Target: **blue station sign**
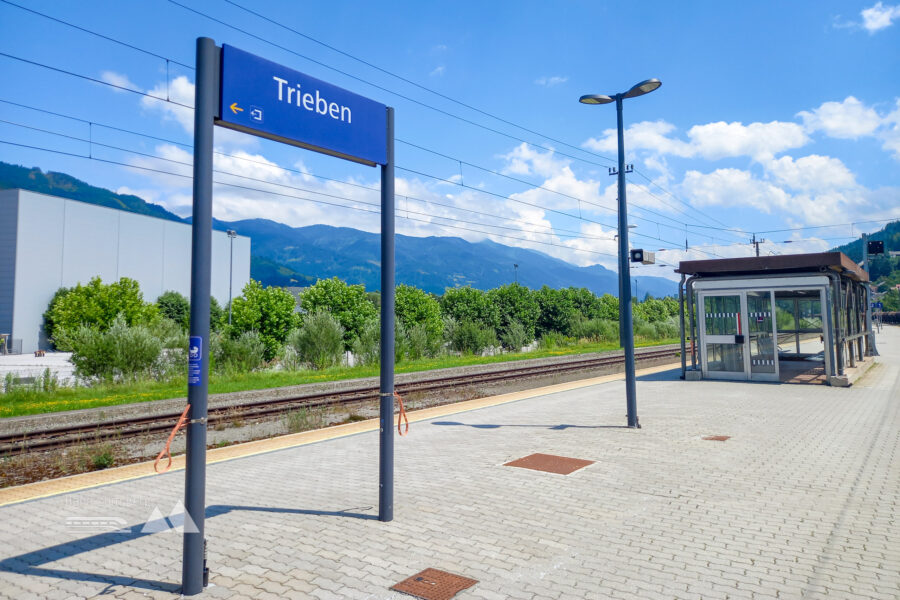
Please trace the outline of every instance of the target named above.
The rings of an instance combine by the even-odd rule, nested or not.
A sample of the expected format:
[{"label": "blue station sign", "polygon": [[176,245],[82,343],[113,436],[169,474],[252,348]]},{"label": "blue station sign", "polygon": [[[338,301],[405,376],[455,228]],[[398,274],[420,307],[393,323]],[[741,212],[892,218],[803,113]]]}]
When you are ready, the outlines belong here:
[{"label": "blue station sign", "polygon": [[387,110],[385,105],[273,62],[224,44],[222,48],[220,107],[218,125],[369,165],[383,164],[387,162]]}]

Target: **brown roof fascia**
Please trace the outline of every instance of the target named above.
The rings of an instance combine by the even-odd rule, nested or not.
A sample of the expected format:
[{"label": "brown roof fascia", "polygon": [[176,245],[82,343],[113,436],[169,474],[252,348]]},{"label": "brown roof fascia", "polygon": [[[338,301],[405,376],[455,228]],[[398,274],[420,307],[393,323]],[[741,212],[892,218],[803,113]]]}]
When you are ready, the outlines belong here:
[{"label": "brown roof fascia", "polygon": [[745,257],[687,261],[680,262],[676,272],[690,275],[699,274],[720,275],[729,274],[749,274],[769,272],[813,272],[825,267],[844,274],[857,281],[869,281],[868,274],[843,253],[839,252],[768,256],[762,257]]}]

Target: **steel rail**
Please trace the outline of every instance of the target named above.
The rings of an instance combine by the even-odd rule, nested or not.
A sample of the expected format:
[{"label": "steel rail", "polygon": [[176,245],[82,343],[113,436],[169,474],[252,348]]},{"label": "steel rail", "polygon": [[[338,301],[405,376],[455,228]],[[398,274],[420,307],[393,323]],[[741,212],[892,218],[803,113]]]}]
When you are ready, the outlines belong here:
[{"label": "steel rail", "polygon": [[[0,455],[24,450],[45,451],[99,439],[104,441],[117,440],[168,431],[180,413],[175,411],[170,413],[115,419],[99,422],[69,426],[60,426],[33,432],[0,435]],[[284,398],[259,400],[228,406],[209,408],[208,424],[213,425],[236,420],[258,420],[302,408],[325,408],[379,400],[379,386],[375,384],[340,390],[324,391]],[[624,354],[520,367],[507,367],[483,372],[432,378],[414,382],[398,383],[395,390],[401,394],[432,392],[458,387],[574,372],[624,363]],[[671,347],[664,349],[655,349],[636,353],[636,360],[643,361],[678,357],[678,348]]]}]

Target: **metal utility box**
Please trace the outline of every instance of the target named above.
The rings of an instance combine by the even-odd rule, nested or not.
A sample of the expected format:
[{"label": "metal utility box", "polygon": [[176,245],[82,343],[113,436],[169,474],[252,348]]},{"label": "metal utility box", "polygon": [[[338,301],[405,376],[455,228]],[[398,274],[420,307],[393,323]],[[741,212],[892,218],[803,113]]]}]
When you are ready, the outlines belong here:
[{"label": "metal utility box", "polygon": [[646,265],[655,264],[655,254],[654,252],[641,249],[632,249],[630,252],[630,258],[631,262],[638,262]]}]

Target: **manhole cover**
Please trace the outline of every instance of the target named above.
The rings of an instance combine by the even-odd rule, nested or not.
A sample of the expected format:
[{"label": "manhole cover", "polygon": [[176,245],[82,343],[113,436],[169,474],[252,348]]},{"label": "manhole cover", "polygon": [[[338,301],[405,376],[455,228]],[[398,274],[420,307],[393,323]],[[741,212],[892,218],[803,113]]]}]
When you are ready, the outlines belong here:
[{"label": "manhole cover", "polygon": [[477,580],[471,579],[436,569],[428,568],[393,586],[390,589],[425,600],[449,600],[459,592],[476,584]]},{"label": "manhole cover", "polygon": [[723,442],[731,438],[729,437],[731,436],[719,435],[714,435],[710,436],[704,436],[702,439],[706,441],[721,441]]},{"label": "manhole cover", "polygon": [[564,457],[546,454],[536,453],[505,464],[504,466],[509,466],[567,475],[571,473],[594,463],[594,461]]}]

